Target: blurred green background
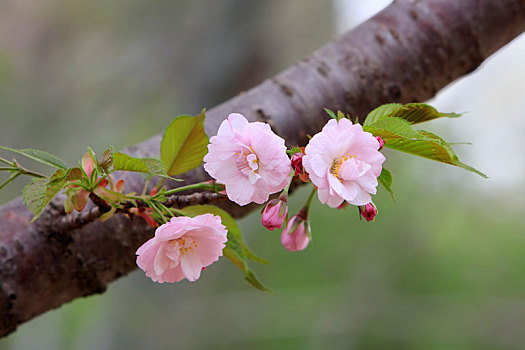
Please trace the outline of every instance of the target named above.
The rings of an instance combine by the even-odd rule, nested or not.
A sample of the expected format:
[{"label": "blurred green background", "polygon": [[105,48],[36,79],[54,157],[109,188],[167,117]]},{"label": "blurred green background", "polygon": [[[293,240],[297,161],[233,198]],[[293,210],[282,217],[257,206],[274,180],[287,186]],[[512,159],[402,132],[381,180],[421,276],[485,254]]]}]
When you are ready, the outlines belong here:
[{"label": "blurred green background", "polygon": [[[522,36],[488,60],[479,70],[442,91],[431,103],[444,111],[468,112],[458,120],[437,121],[424,126],[453,142],[470,141],[475,146],[457,145],[461,159],[487,173],[491,179],[484,180],[462,170],[386,150],[387,166],[394,174],[395,203],[383,192],[374,199],[380,211],[375,223],[360,222],[356,209],[333,210],[316,203],[311,217],[314,239],[306,251],[290,254],[280,246],[279,233],[263,230],[258,212],[239,222],[252,248],[273,263],[254,267],[261,279],[274,290],[265,294],[250,287],[233,265],[226,261],[212,265],[197,282],[157,285],[138,271],[113,283],[105,294],[80,299],[22,325],[15,334],[0,340],[0,350],[58,349],[523,349],[525,342],[525,201],[523,137],[525,97],[525,40]],[[387,5],[389,0],[281,1],[224,0],[220,1],[66,0],[5,0],[0,3],[0,144],[15,147],[33,147],[53,152],[70,163],[80,158],[89,144],[99,151],[109,144],[119,148],[137,143],[163,130],[174,115],[207,109],[281,70]],[[25,181],[18,181],[0,193],[1,204],[17,196]],[[307,194],[302,190],[291,199],[292,212],[299,209]]]}]

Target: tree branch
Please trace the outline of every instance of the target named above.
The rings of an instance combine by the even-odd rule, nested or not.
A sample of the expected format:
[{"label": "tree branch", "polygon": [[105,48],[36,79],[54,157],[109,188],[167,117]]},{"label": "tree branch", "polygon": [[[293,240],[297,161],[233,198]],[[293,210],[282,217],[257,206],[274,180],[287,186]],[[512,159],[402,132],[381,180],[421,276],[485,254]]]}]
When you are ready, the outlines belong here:
[{"label": "tree branch", "polygon": [[[56,202],[46,210],[40,220],[43,230],[47,232],[53,232],[56,234],[63,234],[75,229],[78,229],[100,218],[104,213],[109,211],[112,207],[106,208],[107,204],[102,200],[103,203],[78,213],[75,212],[68,215],[66,214],[63,206],[56,206]],[[210,192],[195,192],[195,193],[184,195],[173,195],[161,204],[169,208],[181,209],[188,206],[216,203],[227,199],[227,197],[218,193]],[[122,214],[126,214],[132,218],[136,215],[135,213],[137,209],[144,209],[148,207],[146,203],[137,200],[134,204],[130,203],[124,203],[122,208],[117,209],[115,213]]]},{"label": "tree branch", "polygon": [[[307,143],[306,135],[317,133],[328,119],[322,108],[339,109],[362,118],[373,108],[381,103],[424,101],[452,81],[474,70],[484,59],[525,30],[525,2],[521,0],[438,0],[416,1],[405,0],[396,2],[374,17],[273,78],[211,110],[206,121],[206,130],[209,135],[215,134],[221,121],[231,112],[243,113],[250,121],[265,121],[291,145]],[[24,206],[22,200],[18,199],[3,206],[0,210],[2,225],[0,236],[0,335],[9,334],[20,324],[44,312],[78,297],[103,292],[108,283],[135,269],[135,249],[154,233],[142,220],[129,220],[122,215],[117,215],[107,222],[93,222],[81,228],[58,234],[42,230],[42,221],[30,224],[31,214]],[[158,155],[160,135],[125,151],[138,156]],[[143,184],[142,177],[125,174],[127,190],[139,192]],[[201,168],[185,174],[188,183],[198,182],[208,179]],[[255,206],[239,207],[227,202],[226,209],[236,216],[242,216]]]}]

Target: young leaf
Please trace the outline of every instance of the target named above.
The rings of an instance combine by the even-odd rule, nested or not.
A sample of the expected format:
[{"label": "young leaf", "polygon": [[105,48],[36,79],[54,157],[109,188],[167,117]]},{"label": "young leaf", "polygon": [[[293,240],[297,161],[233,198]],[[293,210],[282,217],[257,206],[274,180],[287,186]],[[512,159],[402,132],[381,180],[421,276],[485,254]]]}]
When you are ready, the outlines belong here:
[{"label": "young leaf", "polygon": [[114,150],[112,147],[108,147],[104,152],[99,164],[100,166],[106,174],[109,174],[111,167],[113,163],[113,156]]},{"label": "young leaf", "polygon": [[47,152],[38,150],[30,149],[15,149],[7,147],[1,146],[0,145],[0,149],[2,149],[20,154],[25,156],[33,160],[48,166],[54,167],[55,168],[66,169],[67,167],[63,161],[54,155]]},{"label": "young leaf", "polygon": [[77,167],[73,168],[71,168],[67,170],[65,181],[74,181],[82,178],[83,174],[81,169]]},{"label": "young leaf", "polygon": [[443,117],[453,118],[461,116],[460,114],[452,113],[443,113],[439,112],[433,107],[429,105],[421,103],[410,103],[404,105],[398,109],[393,112],[389,117],[395,117],[403,119],[412,124],[424,122]]},{"label": "young leaf", "polygon": [[204,131],[204,126],[205,110],[203,110],[199,116],[192,116],[184,115],[176,117],[167,128],[162,139],[160,152],[162,161],[166,164],[168,175],[173,176],[183,173],[197,167],[202,163],[202,159],[207,153],[208,138]]},{"label": "young leaf", "polygon": [[331,118],[337,120],[338,120],[338,118],[333,111],[327,108],[324,108],[324,110],[330,117]]},{"label": "young leaf", "polygon": [[245,260],[239,250],[234,250],[230,247],[227,246],[223,251],[224,256],[231,261],[240,269],[244,272],[245,277],[246,281],[256,288],[263,291],[272,291],[268,287],[264,286],[258,279],[252,270],[248,266],[245,261]]},{"label": "young leaf", "polygon": [[452,113],[443,113],[439,112],[433,107],[429,105],[421,103],[411,103],[403,105],[396,103],[391,104],[386,104],[378,107],[369,113],[364,123],[365,126],[371,125],[385,118],[399,118],[407,121],[408,123],[413,124],[424,122],[443,117],[447,117],[451,118],[460,116],[460,114]]},{"label": "young leaf", "polygon": [[259,289],[265,291],[271,291],[259,281],[254,273],[249,267],[247,263],[248,258],[262,263],[268,263],[267,261],[258,257],[248,248],[243,239],[240,231],[235,221],[230,214],[221,209],[211,205],[194,205],[179,210],[185,214],[191,217],[207,213],[209,213],[220,216],[222,224],[225,225],[228,230],[226,246],[223,251],[224,256],[234,263],[236,266],[244,272],[245,278],[250,284]]},{"label": "young leaf", "polygon": [[392,199],[394,199],[394,195],[392,189],[391,190],[392,180],[392,175],[390,171],[383,167],[380,175],[377,180],[378,180],[378,183],[382,185],[390,194],[391,195]]},{"label": "young leaf", "polygon": [[137,172],[149,174],[174,180],[179,180],[169,176],[166,171],[165,165],[160,159],[150,158],[137,158],[123,153],[117,152],[113,152],[113,170],[116,171],[118,170],[123,171]]},{"label": "young leaf", "polygon": [[476,173],[481,176],[486,178],[486,175],[471,167],[461,162],[448,143],[439,137],[426,131],[422,131],[414,130],[408,121],[398,118],[393,117],[380,120],[371,125],[365,126],[364,130],[372,133],[373,135],[381,137],[385,143],[385,146],[400,151],[437,161],[457,166]]},{"label": "young leaf", "polygon": [[397,103],[394,103],[390,104],[385,104],[378,107],[371,111],[367,116],[365,120],[363,125],[365,126],[370,125],[380,120],[388,117],[395,111],[401,107],[402,107],[402,104]]},{"label": "young leaf", "polygon": [[23,193],[24,202],[26,206],[34,215],[32,222],[38,218],[47,204],[63,189],[66,184],[66,178],[68,173],[62,169],[58,169],[50,178],[40,178],[34,179],[24,188]]}]

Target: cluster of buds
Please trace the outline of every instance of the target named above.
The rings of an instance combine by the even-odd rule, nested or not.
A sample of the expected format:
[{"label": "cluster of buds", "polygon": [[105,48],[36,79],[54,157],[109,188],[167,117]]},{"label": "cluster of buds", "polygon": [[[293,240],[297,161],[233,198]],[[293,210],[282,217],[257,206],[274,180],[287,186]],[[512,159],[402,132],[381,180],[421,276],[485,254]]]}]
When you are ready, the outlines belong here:
[{"label": "cluster of buds", "polygon": [[[123,192],[125,183],[123,179],[114,182],[110,176],[107,178],[99,178],[95,168],[95,163],[90,153],[88,152],[83,157],[81,161],[81,171],[83,174],[83,184],[91,184],[92,188],[88,185],[87,188],[82,187],[76,184],[71,184],[66,187],[66,198],[64,208],[68,214],[76,210],[80,212],[84,209],[91,194],[93,194],[106,204],[109,206],[108,201],[117,202],[119,194]],[[116,211],[116,207],[111,207],[110,211],[103,214],[100,219],[102,221],[109,219]]]},{"label": "cluster of buds", "polygon": [[305,183],[310,181],[308,173],[305,170],[303,166],[302,161],[304,154],[305,147],[301,147],[299,152],[294,153],[291,158],[291,164],[295,172],[295,175],[298,176],[301,181],[305,182]]}]

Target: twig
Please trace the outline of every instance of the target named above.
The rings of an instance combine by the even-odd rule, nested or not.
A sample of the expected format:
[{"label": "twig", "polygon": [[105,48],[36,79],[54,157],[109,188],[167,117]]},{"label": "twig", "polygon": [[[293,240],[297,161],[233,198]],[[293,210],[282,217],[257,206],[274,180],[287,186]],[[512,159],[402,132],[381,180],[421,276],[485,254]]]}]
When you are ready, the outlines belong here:
[{"label": "twig", "polygon": [[[54,206],[53,210],[62,213],[56,218],[48,223],[47,220],[41,220],[45,231],[52,231],[58,233],[64,233],[68,231],[82,227],[96,220],[104,213],[109,211],[108,204],[95,195],[93,196],[90,195],[90,199],[92,199],[96,206],[88,210],[79,213],[65,214],[63,208]],[[226,199],[226,196],[212,192],[198,192],[188,195],[175,195],[171,196],[165,201],[161,203],[167,207],[179,209],[189,206],[194,205],[215,203]],[[134,216],[129,209],[147,207],[146,203],[140,201],[136,201],[136,206],[129,202],[125,203],[122,208],[117,209],[117,213],[127,214],[132,217]]]}]

